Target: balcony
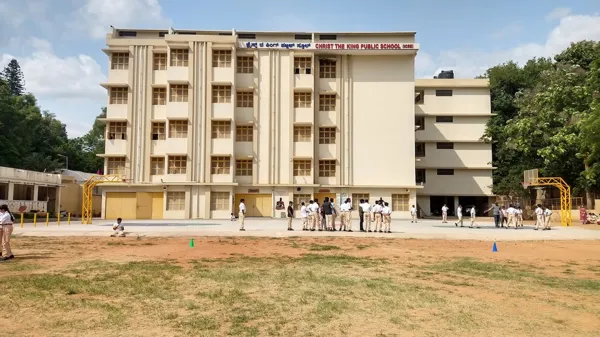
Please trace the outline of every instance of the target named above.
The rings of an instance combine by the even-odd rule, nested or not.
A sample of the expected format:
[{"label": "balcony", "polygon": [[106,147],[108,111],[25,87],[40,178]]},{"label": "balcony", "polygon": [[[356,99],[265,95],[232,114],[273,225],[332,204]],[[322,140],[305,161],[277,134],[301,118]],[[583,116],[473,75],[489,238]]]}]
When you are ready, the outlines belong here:
[{"label": "balcony", "polygon": [[126,154],[127,144],[127,140],[121,139],[106,139],[105,142],[105,154],[108,155],[124,155]]},{"label": "balcony", "polygon": [[254,108],[240,107],[236,107],[235,110],[235,121],[239,123],[254,123]]},{"label": "balcony", "polygon": [[253,142],[235,142],[234,147],[234,152],[238,158],[239,159],[245,158],[249,158],[254,156]]},{"label": "balcony", "polygon": [[165,140],[152,140],[151,143],[151,154],[154,155],[165,155],[167,151],[167,141]]},{"label": "balcony", "polygon": [[336,118],[336,112],[334,111],[318,111],[316,114],[316,125],[319,126],[328,126],[337,125]]},{"label": "balcony", "polygon": [[169,119],[188,119],[189,117],[189,103],[187,102],[172,102],[168,101],[166,107],[167,107],[166,112],[166,118]]},{"label": "balcony", "polygon": [[295,157],[312,158],[314,153],[313,141],[310,142],[294,142],[293,145],[293,156]]},{"label": "balcony", "polygon": [[211,153],[213,154],[224,155],[232,154],[234,149],[234,143],[233,138],[222,138],[218,139],[212,139],[211,146]]},{"label": "balcony", "polygon": [[187,67],[176,67],[172,66],[167,68],[167,80],[169,83],[182,84],[187,84],[189,81],[189,68]]},{"label": "balcony", "polygon": [[212,70],[212,82],[227,83],[233,83],[234,81],[235,75],[234,68],[232,67],[213,67]]},{"label": "balcony", "polygon": [[313,108],[295,108],[294,111],[294,123],[313,124],[314,118],[314,112]]},{"label": "balcony", "polygon": [[153,81],[152,83],[156,85],[167,85],[168,81],[167,79],[168,77],[168,71],[166,70],[153,70]]},{"label": "balcony", "polygon": [[121,119],[126,120],[128,117],[128,104],[108,104],[107,107],[107,119]]},{"label": "balcony", "polygon": [[311,74],[295,74],[294,77],[294,87],[297,88],[313,88],[314,86],[314,76]]},{"label": "balcony", "polygon": [[233,119],[234,117],[234,107],[233,103],[212,103],[212,114],[211,118],[216,119]]},{"label": "balcony", "polygon": [[153,105],[152,108],[152,115],[151,119],[156,120],[165,120],[167,117],[167,105]]},{"label": "balcony", "polygon": [[337,158],[337,148],[336,144],[319,144],[317,148],[318,148],[318,157],[322,159],[333,159]]},{"label": "balcony", "polygon": [[237,87],[242,88],[254,88],[258,87],[258,80],[256,79],[255,78],[254,74],[241,73],[237,73],[236,75],[235,73],[235,82]]},{"label": "balcony", "polygon": [[337,92],[337,80],[334,78],[319,78],[319,91],[326,92]]},{"label": "balcony", "polygon": [[168,138],[164,141],[165,143],[165,153],[170,154],[187,154],[188,152],[188,139],[186,138]]},{"label": "balcony", "polygon": [[129,70],[113,69],[109,69],[108,74],[108,84],[117,85],[121,85],[128,84],[129,82]]}]

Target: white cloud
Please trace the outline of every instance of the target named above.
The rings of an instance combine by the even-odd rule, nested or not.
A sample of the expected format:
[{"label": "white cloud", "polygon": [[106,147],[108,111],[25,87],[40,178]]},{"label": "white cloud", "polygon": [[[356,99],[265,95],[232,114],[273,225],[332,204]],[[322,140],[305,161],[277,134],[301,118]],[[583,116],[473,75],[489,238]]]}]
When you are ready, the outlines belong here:
[{"label": "white cloud", "polygon": [[559,19],[561,19],[570,15],[571,13],[571,9],[569,8],[555,8],[555,9],[546,15],[545,19],[548,21],[553,21]]},{"label": "white cloud", "polygon": [[498,40],[513,36],[514,35],[519,33],[522,32],[523,28],[521,25],[516,24],[512,24],[504,27],[500,29],[492,34],[492,38]]},{"label": "white cloud", "polygon": [[109,29],[110,25],[120,28],[140,27],[149,28],[166,28],[171,24],[170,20],[165,17],[158,0],[87,0],[87,3],[77,11],[77,16],[74,24],[79,27],[83,27],[92,38],[104,38]]},{"label": "white cloud", "polygon": [[433,57],[431,62],[417,63],[417,77],[430,77],[436,74],[441,70],[453,69],[457,77],[464,78],[471,78],[484,73],[489,67],[512,60],[521,64],[534,57],[551,57],[568,47],[570,43],[585,40],[600,40],[600,14],[593,15],[570,15],[562,18],[558,24],[551,30],[544,43],[530,43],[519,45],[510,49],[502,50],[482,50],[478,49],[466,50],[449,50],[441,52],[437,57]]}]

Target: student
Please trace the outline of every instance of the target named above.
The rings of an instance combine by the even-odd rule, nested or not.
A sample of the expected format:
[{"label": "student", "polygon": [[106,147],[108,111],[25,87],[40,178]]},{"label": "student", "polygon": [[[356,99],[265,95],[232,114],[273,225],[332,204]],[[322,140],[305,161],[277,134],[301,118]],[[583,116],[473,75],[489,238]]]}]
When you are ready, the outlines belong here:
[{"label": "student", "polygon": [[360,232],[365,232],[364,227],[364,212],[362,207],[360,206],[364,203],[364,199],[360,199],[359,201],[359,205],[358,209],[359,213],[359,222]]},{"label": "student", "polygon": [[505,223],[506,225],[507,223],[508,216],[507,211],[505,206],[502,206],[501,209],[501,227],[504,227]]},{"label": "student", "polygon": [[317,227],[318,231],[322,231],[322,223],[323,225],[322,218],[321,205],[318,200],[319,199],[314,199],[315,211],[315,215],[316,229]]},{"label": "student", "polygon": [[417,223],[417,210],[415,206],[416,205],[412,205],[411,210],[410,208],[411,218],[412,218],[411,223]]},{"label": "student", "polygon": [[330,199],[330,203],[332,214],[332,227],[331,231],[336,231],[336,227],[335,224],[337,216],[337,211],[335,207],[335,204],[333,199]]},{"label": "student", "polygon": [[341,207],[340,205],[341,219],[340,231],[348,231],[349,228],[348,223],[348,216],[350,209],[351,206],[348,205],[348,199],[346,199],[344,203],[342,203]]},{"label": "student", "polygon": [[367,232],[372,232],[371,229],[371,207],[367,201],[362,199],[362,203],[358,207],[362,210]]},{"label": "student", "polygon": [[515,229],[518,229],[518,226],[516,224],[516,219],[515,214],[516,216],[516,210],[511,203],[506,211],[508,219],[507,222],[506,228],[510,228],[510,225],[513,224],[515,225]]},{"label": "student", "polygon": [[517,206],[516,211],[516,218],[517,226],[522,227],[523,227],[523,212],[520,206]]},{"label": "student", "polygon": [[388,202],[385,202],[383,207],[382,212],[384,227],[384,232],[387,233],[391,233],[391,214],[392,212]]},{"label": "student", "polygon": [[308,229],[308,211],[304,201],[301,204],[301,222],[303,227],[302,231],[307,231]]},{"label": "student", "polygon": [[382,232],[382,212],[383,208],[380,203],[382,203],[378,200],[375,205],[374,207],[375,221],[375,232]]},{"label": "student", "polygon": [[246,200],[242,199],[240,200],[239,209],[240,228],[240,231],[245,231],[244,225],[244,221],[246,212],[246,207],[244,201]]},{"label": "student", "polygon": [[121,237],[125,237],[124,229],[124,225],[122,223],[122,218],[118,218],[116,223],[112,226],[114,233],[110,236],[113,237],[117,237],[117,236]]},{"label": "student", "polygon": [[321,207],[322,207],[322,211],[325,218],[325,224],[326,230],[331,231],[332,231],[333,212],[332,209],[331,203],[329,197],[325,197],[324,201]]},{"label": "student", "polygon": [[447,204],[444,204],[441,210],[442,210],[442,223],[447,223],[447,213],[449,209],[446,205]]},{"label": "student", "polygon": [[544,208],[544,219],[545,225],[543,229],[544,230],[551,230],[551,225],[550,227],[552,211],[549,208],[545,207]]},{"label": "student", "polygon": [[483,213],[487,213],[491,210],[493,210],[493,214],[492,212],[494,219],[495,227],[499,227],[500,221],[500,208],[497,202],[488,209]]},{"label": "student", "polygon": [[455,224],[455,225],[457,228],[459,223],[460,223],[460,227],[463,227],[463,221],[462,206],[459,204],[457,208],[457,214],[458,220]]},{"label": "student", "polygon": [[292,221],[294,216],[294,213],[293,202],[291,201],[290,200],[289,205],[287,208],[288,226],[288,231],[293,231],[292,225]]},{"label": "student", "polygon": [[536,220],[536,224],[534,230],[538,230],[538,228],[542,228],[545,226],[544,221],[544,211],[542,208],[541,204],[538,204],[536,210],[535,208]]},{"label": "student", "polygon": [[310,229],[311,231],[315,231],[318,223],[318,214],[319,206],[312,199],[311,201],[310,199],[308,208],[309,210],[309,217]]},{"label": "student", "polygon": [[476,220],[476,209],[474,205],[473,205],[469,211],[471,218],[471,223],[469,227],[469,228],[473,228],[474,225],[477,227],[475,228],[479,228],[481,227],[477,225],[475,225]]},{"label": "student", "polygon": [[[374,205],[370,205],[369,203],[370,209],[370,218],[371,224],[373,225],[373,229],[374,233],[376,231],[375,224],[375,213],[374,209],[377,202],[376,201]],[[368,203],[368,201],[365,202]]]},{"label": "student", "polygon": [[11,236],[13,231],[13,225],[15,218],[11,212],[6,204],[2,204],[4,205],[0,205],[0,235],[1,233],[0,240],[1,244],[0,251],[0,256],[2,256],[2,250],[4,250],[6,254],[4,257],[0,258],[0,261],[5,261],[10,260],[14,258],[11,248],[10,243]]}]

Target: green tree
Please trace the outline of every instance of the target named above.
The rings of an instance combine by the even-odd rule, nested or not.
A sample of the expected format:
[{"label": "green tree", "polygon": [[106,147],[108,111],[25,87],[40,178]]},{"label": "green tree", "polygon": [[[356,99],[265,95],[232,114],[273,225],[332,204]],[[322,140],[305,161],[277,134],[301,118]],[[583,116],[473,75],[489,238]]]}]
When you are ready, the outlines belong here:
[{"label": "green tree", "polygon": [[19,64],[16,59],[12,59],[4,69],[1,76],[7,84],[12,95],[19,96],[24,94],[25,88],[25,82],[23,73]]},{"label": "green tree", "polygon": [[69,157],[70,169],[75,170],[92,173],[95,173],[103,167],[103,159],[96,155],[104,153],[104,133],[105,127],[104,122],[98,119],[106,117],[106,108],[102,108],[102,112],[97,116],[92,128],[86,135],[68,140],[61,150],[61,154]]}]

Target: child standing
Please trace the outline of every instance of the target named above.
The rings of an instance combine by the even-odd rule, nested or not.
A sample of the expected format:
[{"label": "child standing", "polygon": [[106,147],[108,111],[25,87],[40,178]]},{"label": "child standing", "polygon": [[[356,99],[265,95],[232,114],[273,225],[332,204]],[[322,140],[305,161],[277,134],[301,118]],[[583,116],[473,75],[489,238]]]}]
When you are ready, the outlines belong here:
[{"label": "child standing", "polygon": [[[475,206],[471,206],[473,207],[469,210],[471,217],[471,225],[468,227],[472,228],[475,224],[476,218],[476,211]],[[476,227],[476,228],[480,228],[477,224]]]}]

